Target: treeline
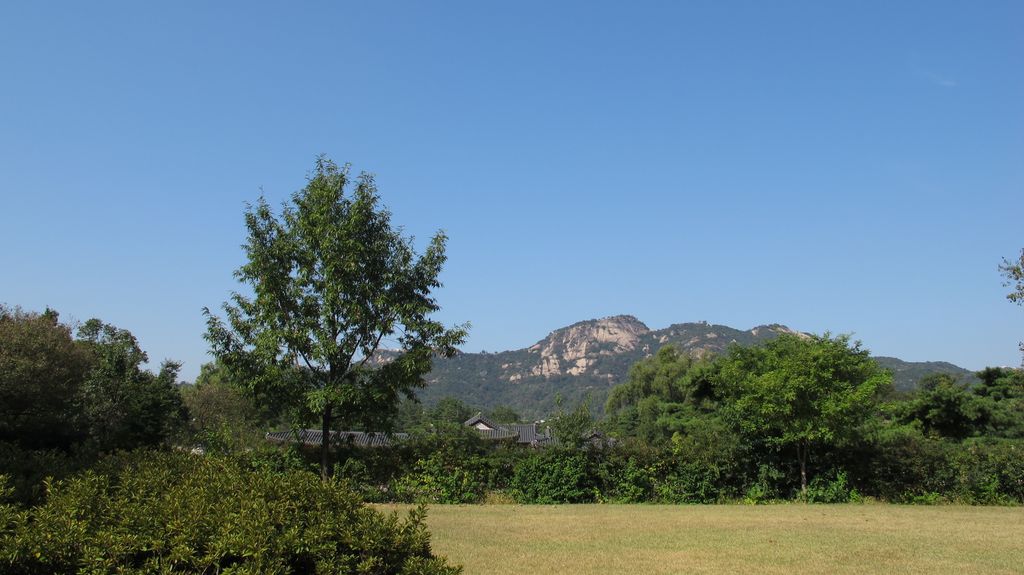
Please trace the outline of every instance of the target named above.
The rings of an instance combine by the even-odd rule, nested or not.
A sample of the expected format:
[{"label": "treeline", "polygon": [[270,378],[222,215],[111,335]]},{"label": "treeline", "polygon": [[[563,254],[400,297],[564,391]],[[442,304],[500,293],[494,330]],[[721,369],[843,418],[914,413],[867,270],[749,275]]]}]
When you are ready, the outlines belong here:
[{"label": "treeline", "polygon": [[449,503],[765,503],[798,500],[813,503],[846,503],[871,498],[894,503],[1012,505],[1024,503],[1024,465],[1020,442],[1006,441],[960,443],[908,434],[892,434],[840,451],[822,452],[808,468],[812,477],[805,491],[800,491],[799,466],[779,452],[761,452],[736,444],[719,445],[716,450],[692,441],[657,447],[629,439],[610,446],[573,449],[561,446],[536,449],[487,443],[470,430],[464,434],[424,435],[390,449],[342,447],[345,454],[336,475],[350,482],[367,501],[388,502]]}]

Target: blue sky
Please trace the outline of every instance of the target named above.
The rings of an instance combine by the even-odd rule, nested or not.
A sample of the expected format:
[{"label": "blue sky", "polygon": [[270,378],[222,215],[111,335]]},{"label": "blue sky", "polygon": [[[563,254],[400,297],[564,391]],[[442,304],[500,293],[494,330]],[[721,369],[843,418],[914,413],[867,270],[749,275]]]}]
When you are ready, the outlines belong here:
[{"label": "blue sky", "polygon": [[551,330],[583,319],[631,313],[653,328],[699,319],[740,328],[775,322],[811,332],[852,333],[875,353],[911,360],[947,360],[969,368],[1019,364],[1024,310],[1007,303],[997,265],[1024,247],[1021,205],[1024,195],[1024,6],[1018,2],[473,2],[328,2],[4,3],[0,17],[0,301],[38,311],[50,305],[71,321],[96,317],[134,331],[153,360],[180,359],[189,380],[207,358],[201,307],[217,307],[237,287],[231,272],[242,263],[243,208],[263,193],[276,204],[301,187],[318,153],[375,174],[385,203],[420,245],[439,227],[450,235],[441,319],[474,324],[466,349],[494,351],[528,346]]}]

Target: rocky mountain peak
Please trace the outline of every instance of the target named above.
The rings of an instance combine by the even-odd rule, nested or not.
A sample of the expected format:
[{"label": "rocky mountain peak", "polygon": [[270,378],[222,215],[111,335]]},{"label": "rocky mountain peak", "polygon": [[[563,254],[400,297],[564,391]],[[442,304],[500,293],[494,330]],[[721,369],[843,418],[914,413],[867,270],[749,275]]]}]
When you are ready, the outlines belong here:
[{"label": "rocky mountain peak", "polygon": [[792,329],[784,325],[775,323],[775,324],[760,325],[751,329],[750,333],[757,337],[772,335],[791,334],[806,338],[806,334]]},{"label": "rocky mountain peak", "polygon": [[632,350],[641,336],[650,332],[649,328],[635,317],[628,315],[620,315],[579,322],[552,332],[544,339],[529,348],[529,352],[543,352],[544,350],[567,347],[572,348],[588,344],[607,344],[620,351]]},{"label": "rocky mountain peak", "polygon": [[630,315],[618,315],[594,320],[583,321],[555,331],[526,351],[539,355],[538,362],[530,371],[531,375],[550,376],[566,374],[573,375],[580,375],[587,372],[597,361],[600,356],[615,355],[636,350],[642,336],[651,331],[643,322]]}]

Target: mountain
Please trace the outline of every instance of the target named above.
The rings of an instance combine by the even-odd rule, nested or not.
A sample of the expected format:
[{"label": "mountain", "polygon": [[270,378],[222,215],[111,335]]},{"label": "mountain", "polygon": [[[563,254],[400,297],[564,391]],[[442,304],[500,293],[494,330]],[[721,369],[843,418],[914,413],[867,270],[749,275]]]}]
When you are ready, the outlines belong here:
[{"label": "mountain", "polygon": [[893,373],[894,386],[897,390],[906,391],[914,389],[918,381],[927,375],[938,373],[946,373],[958,377],[961,381],[971,385],[980,382],[974,372],[947,362],[907,362],[894,357],[878,356],[873,356],[877,363]]},{"label": "mountain", "polygon": [[[633,316],[621,315],[576,323],[554,331],[534,345],[524,349],[492,353],[461,353],[450,359],[438,359],[427,378],[429,386],[419,392],[419,398],[429,405],[446,396],[456,397],[470,405],[485,408],[503,405],[511,407],[525,417],[544,417],[556,410],[555,397],[562,396],[566,408],[572,408],[589,395],[592,413],[601,413],[609,390],[626,379],[630,367],[638,361],[653,354],[664,345],[673,345],[701,357],[724,353],[731,344],[752,345],[775,337],[783,333],[800,333],[780,324],[763,325],[745,331],[705,322],[675,324],[663,329],[653,330]],[[946,362],[905,362],[896,358],[878,357],[879,364],[893,372],[895,388],[902,390],[912,389],[920,378],[930,373],[950,373],[971,381],[973,373]]]},{"label": "mountain", "polygon": [[[785,333],[800,333],[780,324],[762,325],[745,331],[705,322],[675,324],[663,329],[652,330],[638,319],[627,314],[599,319],[583,321],[551,332],[548,336],[528,348],[494,353],[461,353],[450,359],[438,359],[427,378],[428,386],[419,392],[419,398],[429,405],[446,396],[456,397],[470,405],[485,408],[503,405],[511,407],[525,417],[544,417],[556,410],[556,397],[561,397],[566,407],[571,408],[589,396],[592,413],[600,414],[610,389],[626,379],[630,367],[639,360],[652,355],[663,345],[673,345],[701,357],[724,353],[731,344],[753,345]],[[946,362],[908,362],[889,357],[875,357],[881,366],[894,372],[894,387],[900,390],[912,390],[920,378],[931,373],[949,373],[969,382],[976,381],[972,372]]]}]

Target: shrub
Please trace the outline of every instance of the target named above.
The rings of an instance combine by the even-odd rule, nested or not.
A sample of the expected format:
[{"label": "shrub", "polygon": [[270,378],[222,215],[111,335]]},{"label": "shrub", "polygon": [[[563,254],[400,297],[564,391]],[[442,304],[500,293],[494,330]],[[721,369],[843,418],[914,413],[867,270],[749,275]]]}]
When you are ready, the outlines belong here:
[{"label": "shrub", "polygon": [[560,449],[550,449],[537,452],[522,460],[516,465],[511,483],[513,496],[521,503],[577,503],[593,501],[594,489],[587,472],[587,460],[580,452]]},{"label": "shrub", "polygon": [[839,471],[831,475],[819,475],[812,480],[802,498],[809,503],[853,503],[860,502],[862,498],[857,490],[848,485],[846,471]]},{"label": "shrub", "polygon": [[250,470],[229,459],[174,453],[138,452],[105,460],[96,470],[48,485],[47,501],[11,521],[7,513],[8,527],[0,535],[0,571],[11,575],[45,573],[278,573],[451,574],[460,572],[431,554],[422,508],[410,513],[403,522],[396,514],[384,515],[364,506],[341,482],[324,481],[307,471],[274,472],[263,469]]},{"label": "shrub", "polygon": [[628,503],[637,503],[649,501],[653,495],[654,475],[654,469],[649,466],[645,466],[630,456],[624,463],[617,461],[621,465],[604,466],[603,473],[607,476],[606,484],[603,494],[606,498],[617,502]]},{"label": "shrub", "polygon": [[758,504],[781,498],[778,486],[781,481],[785,480],[787,476],[784,472],[772,465],[763,464],[758,467],[757,481],[749,485],[746,490],[744,497],[744,502],[748,504]]},{"label": "shrub", "polygon": [[87,450],[79,449],[68,451],[57,449],[25,449],[13,443],[0,442],[0,468],[8,477],[8,484],[13,490],[9,496],[12,500],[25,505],[41,501],[44,496],[44,478],[51,477],[59,479],[66,477],[83,469],[95,461],[96,456]]},{"label": "shrub", "polygon": [[655,486],[655,492],[658,500],[667,503],[714,503],[729,498],[729,490],[723,486],[723,479],[720,468],[714,465],[707,465],[691,462],[680,462],[671,469]]},{"label": "shrub", "polygon": [[971,441],[960,445],[950,456],[950,464],[954,471],[950,491],[961,501],[976,504],[995,504],[1024,503],[1024,442],[1017,440],[991,440],[989,441]]},{"label": "shrub", "polygon": [[487,476],[483,459],[476,458],[460,459],[453,460],[440,453],[436,453],[416,462],[413,472],[402,477],[394,483],[395,496],[401,501],[427,503],[473,503],[481,500],[488,488]]}]

